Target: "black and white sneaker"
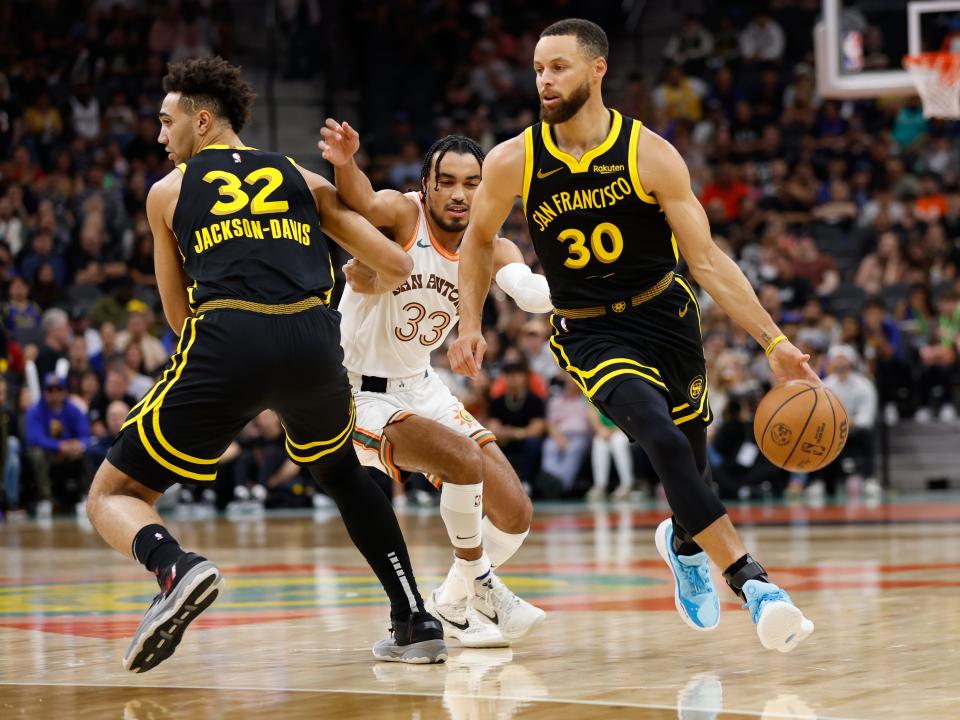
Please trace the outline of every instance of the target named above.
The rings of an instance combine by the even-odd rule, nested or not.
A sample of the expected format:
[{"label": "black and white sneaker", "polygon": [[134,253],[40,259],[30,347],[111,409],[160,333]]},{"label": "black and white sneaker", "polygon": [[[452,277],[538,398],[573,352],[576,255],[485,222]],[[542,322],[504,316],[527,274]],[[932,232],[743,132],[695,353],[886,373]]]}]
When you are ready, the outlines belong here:
[{"label": "black and white sneaker", "polygon": [[168,568],[158,571],[157,576],[162,589],[149,608],[139,626],[123,659],[123,665],[126,670],[139,673],[148,671],[172,655],[180,641],[187,626],[216,599],[223,588],[224,582],[216,565],[202,557],[192,553],[186,553]]},{"label": "black and white sneaker", "polygon": [[417,612],[403,619],[392,617],[391,638],[379,641],[373,646],[373,655],[379,660],[387,662],[399,662],[411,664],[432,664],[444,662],[448,656],[441,623],[431,615],[425,612]]}]

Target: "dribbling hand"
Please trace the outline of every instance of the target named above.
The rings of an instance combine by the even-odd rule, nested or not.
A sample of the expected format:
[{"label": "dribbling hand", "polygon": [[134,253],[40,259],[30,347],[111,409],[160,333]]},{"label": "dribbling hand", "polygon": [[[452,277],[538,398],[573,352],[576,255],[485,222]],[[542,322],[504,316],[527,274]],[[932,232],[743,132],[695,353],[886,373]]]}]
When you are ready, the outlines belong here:
[{"label": "dribbling hand", "polygon": [[785,340],[779,343],[772,351],[768,359],[772,370],[778,381],[783,382],[796,379],[807,380],[819,384],[821,380],[811,368],[808,363],[811,355],[803,353],[789,341]]},{"label": "dribbling hand", "polygon": [[358,132],[346,122],[340,124],[331,118],[327,118],[325,126],[320,130],[322,138],[318,143],[318,147],[321,151],[323,158],[335,166],[340,166],[349,162],[359,149],[360,144]]},{"label": "dribbling hand", "polygon": [[448,351],[448,358],[452,370],[457,373],[468,377],[475,378],[479,375],[487,344],[480,331],[470,333],[461,333]]}]

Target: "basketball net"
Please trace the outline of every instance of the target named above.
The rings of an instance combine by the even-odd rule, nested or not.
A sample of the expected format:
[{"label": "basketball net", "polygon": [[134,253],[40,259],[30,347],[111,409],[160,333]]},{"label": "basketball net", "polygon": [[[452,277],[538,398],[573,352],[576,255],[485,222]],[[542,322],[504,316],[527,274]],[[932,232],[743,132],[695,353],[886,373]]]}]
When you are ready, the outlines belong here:
[{"label": "basketball net", "polygon": [[937,52],[926,52],[915,55],[906,55],[903,59],[903,63],[916,87],[921,98],[925,118],[960,118],[960,33],[952,33],[945,39],[941,50]]}]

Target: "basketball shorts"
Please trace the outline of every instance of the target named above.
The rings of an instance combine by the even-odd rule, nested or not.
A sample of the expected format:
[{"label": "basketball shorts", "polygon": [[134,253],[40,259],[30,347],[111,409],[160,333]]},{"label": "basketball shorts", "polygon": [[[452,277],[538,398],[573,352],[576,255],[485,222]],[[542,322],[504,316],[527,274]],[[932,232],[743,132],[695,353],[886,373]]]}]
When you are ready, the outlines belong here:
[{"label": "basketball shorts", "polygon": [[[340,348],[339,313],[322,305],[284,315],[236,309],[216,309],[185,320],[176,351],[153,388],[132,409],[106,457],[115,467],[158,493],[175,483],[208,483],[216,480],[218,460],[241,429],[265,408],[277,411],[286,431],[286,451],[295,462],[304,465],[340,456],[340,450],[348,447],[356,415]],[[287,310],[298,306],[259,306]]]},{"label": "basketball shorts", "polygon": [[[356,425],[353,432],[353,443],[361,464],[379,469],[398,482],[403,480],[403,472],[393,463],[393,448],[383,430],[392,423],[399,422],[413,415],[436,422],[457,433],[471,438],[481,447],[496,440],[495,436],[475,419],[430,367],[424,375],[387,380],[386,392],[363,391],[363,378],[359,375],[350,374],[356,411]],[[426,478],[438,488],[442,482],[442,478],[428,473]]]},{"label": "basketball shorts", "polygon": [[712,419],[709,404],[709,392],[700,327],[700,310],[693,292],[682,277],[675,276],[672,283],[661,293],[636,307],[628,307],[619,312],[608,307],[604,317],[573,319],[554,314],[550,317],[553,331],[549,346],[559,366],[568,371],[588,398],[599,403],[608,402],[620,383],[626,380],[639,378],[660,390],[666,398],[675,424],[679,425],[694,421],[708,424]]}]

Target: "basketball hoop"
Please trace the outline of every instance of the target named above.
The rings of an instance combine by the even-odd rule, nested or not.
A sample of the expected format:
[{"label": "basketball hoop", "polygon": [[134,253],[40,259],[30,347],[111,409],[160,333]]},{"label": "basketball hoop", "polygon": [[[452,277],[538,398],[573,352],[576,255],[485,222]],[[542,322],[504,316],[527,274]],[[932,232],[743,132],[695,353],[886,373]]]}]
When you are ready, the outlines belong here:
[{"label": "basketball hoop", "polygon": [[925,117],[960,118],[960,53],[941,51],[939,52],[926,52],[914,55],[908,55],[903,58],[903,64],[909,73],[921,98]]}]

